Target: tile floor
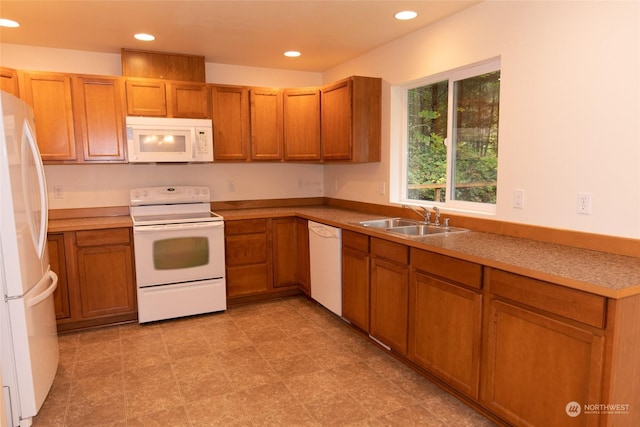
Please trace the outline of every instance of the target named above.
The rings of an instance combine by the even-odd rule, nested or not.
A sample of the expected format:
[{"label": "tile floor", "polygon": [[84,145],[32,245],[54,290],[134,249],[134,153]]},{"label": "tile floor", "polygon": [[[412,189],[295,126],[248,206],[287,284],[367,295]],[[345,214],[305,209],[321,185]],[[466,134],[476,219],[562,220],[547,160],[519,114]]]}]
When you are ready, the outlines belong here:
[{"label": "tile floor", "polygon": [[34,423],[34,427],[57,426],[81,427],[92,426],[282,426],[412,426],[493,426],[491,422],[420,376],[350,329],[334,315],[303,297],[293,297],[231,308],[225,312],[142,325],[130,324],[64,335],[60,337],[60,367],[51,391]]}]

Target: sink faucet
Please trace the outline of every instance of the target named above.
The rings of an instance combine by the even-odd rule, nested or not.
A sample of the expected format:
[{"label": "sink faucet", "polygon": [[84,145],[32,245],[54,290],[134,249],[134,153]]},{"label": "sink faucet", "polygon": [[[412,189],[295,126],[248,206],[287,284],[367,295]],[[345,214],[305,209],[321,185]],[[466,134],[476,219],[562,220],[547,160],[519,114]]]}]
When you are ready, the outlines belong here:
[{"label": "sink faucet", "polygon": [[408,208],[410,209],[419,215],[423,216],[425,222],[428,224],[430,223],[430,213],[428,209],[429,208],[423,207],[421,205],[420,210],[421,208],[422,212],[415,207],[410,205],[402,205],[403,208]]},{"label": "sink faucet", "polygon": [[435,212],[435,225],[438,226],[440,225],[440,211],[439,207],[435,206],[433,208]]}]

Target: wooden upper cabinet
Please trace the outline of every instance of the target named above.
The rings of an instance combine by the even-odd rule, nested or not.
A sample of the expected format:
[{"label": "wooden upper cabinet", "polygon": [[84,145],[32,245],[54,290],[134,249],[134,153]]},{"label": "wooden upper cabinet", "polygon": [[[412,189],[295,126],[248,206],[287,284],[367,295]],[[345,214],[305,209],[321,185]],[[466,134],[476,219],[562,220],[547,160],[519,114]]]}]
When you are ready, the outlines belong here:
[{"label": "wooden upper cabinet", "polygon": [[121,49],[122,71],[122,75],[126,77],[141,77],[146,78],[188,81],[205,83],[205,65],[204,56],[190,55],[175,53],[157,52],[127,49]]},{"label": "wooden upper cabinet", "polygon": [[203,83],[177,82],[168,82],[167,103],[169,107],[169,112],[171,117],[189,118],[196,118],[203,119],[210,118],[209,98],[207,85]]},{"label": "wooden upper cabinet", "polygon": [[15,96],[19,97],[19,91],[18,76],[16,70],[9,68],[4,67],[0,67],[0,90],[13,94]]},{"label": "wooden upper cabinet", "polygon": [[292,90],[285,90],[283,94],[284,110],[284,146],[285,150],[284,157],[285,160],[320,160],[320,89],[306,89]]},{"label": "wooden upper cabinet", "polygon": [[147,79],[137,79],[128,78],[126,81],[127,115],[142,116],[167,117],[166,89],[166,84],[163,80]]},{"label": "wooden upper cabinet", "polygon": [[251,158],[254,160],[283,160],[283,110],[282,91],[275,89],[268,89],[252,88],[250,92],[251,141]]},{"label": "wooden upper cabinet", "polygon": [[124,121],[124,91],[122,78],[112,77],[78,76],[77,81],[77,89],[75,93],[74,108],[76,120],[76,130],[83,147],[83,160],[87,162],[94,161],[126,161]]},{"label": "wooden upper cabinet", "polygon": [[214,149],[214,161],[224,160],[245,161],[249,159],[249,120],[248,91],[247,87],[231,86],[211,86],[211,90]]},{"label": "wooden upper cabinet", "polygon": [[72,97],[72,77],[68,74],[37,72],[19,72],[22,97],[33,108],[34,112],[38,144],[43,161],[73,161],[77,160]]},{"label": "wooden upper cabinet", "polygon": [[126,78],[127,114],[135,116],[190,118],[210,118],[208,88],[205,83],[174,81],[169,81],[153,79]]},{"label": "wooden upper cabinet", "polygon": [[321,131],[322,159],[326,161],[372,162],[379,162],[381,157],[381,79],[366,77],[354,76],[349,78],[321,88]]}]

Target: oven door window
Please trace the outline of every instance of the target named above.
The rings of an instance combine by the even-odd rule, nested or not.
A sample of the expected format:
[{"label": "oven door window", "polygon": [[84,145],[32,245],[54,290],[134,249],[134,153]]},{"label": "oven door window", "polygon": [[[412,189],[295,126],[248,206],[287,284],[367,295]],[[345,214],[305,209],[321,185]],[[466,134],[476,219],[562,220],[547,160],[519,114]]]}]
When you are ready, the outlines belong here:
[{"label": "oven door window", "polygon": [[153,242],[153,262],[155,270],[172,270],[193,268],[209,264],[209,239],[206,237],[194,237],[180,237],[157,240]]}]

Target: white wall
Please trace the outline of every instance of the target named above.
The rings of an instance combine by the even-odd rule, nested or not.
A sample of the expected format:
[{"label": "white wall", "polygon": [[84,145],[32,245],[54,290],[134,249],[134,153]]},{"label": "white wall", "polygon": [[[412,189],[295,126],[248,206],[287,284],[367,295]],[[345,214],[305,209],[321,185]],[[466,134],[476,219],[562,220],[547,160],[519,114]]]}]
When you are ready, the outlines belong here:
[{"label": "white wall", "polygon": [[[49,197],[49,207],[53,209],[128,205],[128,191],[132,187],[174,185],[209,185],[213,200],[243,200],[312,197],[323,196],[323,170],[321,165],[265,163],[244,164],[240,163],[215,163],[202,165],[45,165]],[[106,75],[121,75],[121,60],[119,54],[107,54],[4,44],[0,46],[0,65],[16,69]],[[206,79],[208,83],[274,87],[301,87],[322,85],[321,74],[314,73],[206,63]],[[62,187],[62,198],[55,198],[53,186]],[[228,191],[232,183],[235,191]]]},{"label": "white wall", "polygon": [[[380,202],[389,198],[379,194],[380,183],[396,185],[389,177],[398,166],[400,130],[390,105],[393,95],[392,86],[497,56],[501,56],[501,107],[498,185],[499,189],[495,219],[635,238],[640,238],[640,2],[593,1],[540,1],[510,2],[489,0],[323,73],[324,81],[331,81],[355,74],[383,77],[383,162],[375,165],[341,166],[325,166],[325,195],[366,202]],[[588,216],[576,214],[577,192],[591,192],[593,201],[592,214]],[[517,188],[525,190],[525,209],[512,209],[512,191]]]},{"label": "white wall", "polygon": [[[148,166],[134,165],[84,166],[47,166],[50,183],[65,187],[65,200],[52,199],[52,207],[108,206],[125,204],[125,190],[133,186],[162,184],[169,169],[175,179],[190,179],[194,170],[211,186],[215,199],[235,199],[326,196],[373,203],[389,203],[390,171],[397,169],[399,133],[397,119],[392,115],[393,85],[498,56],[502,57],[499,188],[495,219],[597,233],[640,238],[640,1],[525,1],[513,2],[489,0],[321,74],[207,64],[207,82],[282,87],[321,85],[353,74],[383,77],[383,159],[381,163],[358,165],[222,164],[191,166]],[[0,64],[13,68],[105,74],[120,74],[120,55],[113,55],[0,45]],[[577,192],[592,192],[594,212],[588,216],[576,214]],[[512,191],[517,188],[525,190],[525,210],[511,208]],[[236,193],[227,192],[228,176],[236,177]],[[119,183],[115,193],[109,190],[112,178]],[[379,195],[381,183],[385,188],[385,195]],[[298,189],[298,180],[303,177],[302,189]],[[109,171],[118,171],[114,179]]]}]

